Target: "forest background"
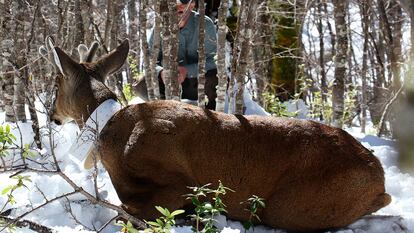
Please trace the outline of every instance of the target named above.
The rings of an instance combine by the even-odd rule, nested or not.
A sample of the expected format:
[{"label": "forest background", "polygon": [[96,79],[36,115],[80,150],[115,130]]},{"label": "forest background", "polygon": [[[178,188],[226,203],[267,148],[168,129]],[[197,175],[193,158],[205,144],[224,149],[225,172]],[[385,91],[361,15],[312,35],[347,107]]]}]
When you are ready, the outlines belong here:
[{"label": "forest background", "polygon": [[[413,79],[414,49],[414,2],[409,0],[265,0],[220,1],[216,0],[197,0],[198,11],[211,17],[218,27],[218,42],[217,64],[219,80],[217,111],[223,111],[227,92],[231,104],[227,107],[229,113],[243,113],[245,109],[243,97],[245,91],[268,112],[276,116],[296,117],[300,113],[288,111],[285,101],[297,104],[305,103],[308,110],[305,117],[343,128],[357,126],[363,133],[396,139],[399,144],[400,154],[406,154],[406,166],[414,168],[414,132],[414,83]],[[78,44],[90,45],[97,40],[100,44],[98,56],[106,54],[127,37],[130,42],[130,52],[127,63],[122,69],[107,80],[107,84],[125,105],[136,95],[136,81],[148,77],[150,100],[158,99],[155,73],[156,53],[148,53],[149,47],[147,41],[149,30],[154,27],[155,38],[163,37],[167,73],[176,74],[178,65],[174,58],[178,31],[175,1],[160,1],[144,0],[138,1],[112,0],[0,0],[0,112],[4,113],[6,123],[30,122],[35,136],[34,144],[21,149],[23,155],[29,148],[41,151],[46,146],[41,142],[42,134],[49,126],[40,125],[35,103],[40,101],[47,110],[52,102],[53,92],[57,70],[48,60],[43,47],[47,36],[54,36],[57,45],[79,60]],[[178,99],[178,84],[173,77],[171,81],[170,92],[166,93],[169,99]],[[0,154],[3,164],[0,168],[4,172],[22,170],[20,166],[7,166],[3,159],[4,146]],[[203,46],[199,47],[201,62],[203,59]],[[204,97],[199,96],[199,105],[203,105]]]}]

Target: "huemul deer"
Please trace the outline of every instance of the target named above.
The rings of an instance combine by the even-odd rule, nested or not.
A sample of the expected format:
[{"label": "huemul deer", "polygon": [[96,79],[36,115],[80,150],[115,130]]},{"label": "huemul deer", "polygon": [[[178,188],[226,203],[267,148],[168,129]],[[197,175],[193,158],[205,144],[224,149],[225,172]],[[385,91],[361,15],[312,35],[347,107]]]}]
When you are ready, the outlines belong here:
[{"label": "huemul deer", "polygon": [[[155,101],[126,107],[114,113],[99,134],[92,152],[98,155],[109,175],[119,197],[128,212],[139,218],[152,219],[158,216],[154,206],[159,205],[172,210],[187,207],[189,203],[182,195],[189,193],[188,186],[198,186],[221,181],[236,192],[227,194],[224,198],[229,218],[243,221],[248,220],[249,214],[240,203],[254,194],[265,199],[266,207],[259,213],[262,223],[272,227],[298,231],[308,231],[346,226],[362,216],[372,213],[389,204],[392,198],[384,190],[384,172],[378,159],[345,131],[312,121],[271,117],[234,115],[221,113],[174,101]],[[53,48],[55,62],[64,76],[58,79],[56,99],[51,119],[61,123],[73,118],[81,128],[96,108],[108,100],[115,100],[115,96],[103,83],[106,76],[116,71],[123,65],[129,50],[129,44],[126,40],[112,52],[94,62],[76,62],[57,46]]]}]

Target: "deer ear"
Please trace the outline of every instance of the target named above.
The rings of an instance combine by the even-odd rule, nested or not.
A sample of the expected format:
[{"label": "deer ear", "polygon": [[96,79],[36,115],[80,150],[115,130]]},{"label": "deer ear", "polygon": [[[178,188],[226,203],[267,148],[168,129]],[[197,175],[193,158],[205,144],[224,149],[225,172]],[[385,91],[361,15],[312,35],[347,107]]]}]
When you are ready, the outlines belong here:
[{"label": "deer ear", "polygon": [[99,72],[102,78],[104,78],[108,75],[109,75],[115,72],[122,67],[127,57],[129,50],[129,42],[128,40],[124,40],[121,45],[120,45],[114,50],[102,58],[98,60],[95,64],[96,68]]},{"label": "deer ear", "polygon": [[54,56],[54,60],[60,71],[66,78],[69,78],[73,76],[81,70],[81,66],[69,56],[62,50],[58,47],[54,47],[52,50]]},{"label": "deer ear", "polygon": [[78,49],[79,57],[79,61],[82,62],[86,62],[87,55],[88,51],[88,47],[84,44],[79,44],[78,48],[76,49]]}]

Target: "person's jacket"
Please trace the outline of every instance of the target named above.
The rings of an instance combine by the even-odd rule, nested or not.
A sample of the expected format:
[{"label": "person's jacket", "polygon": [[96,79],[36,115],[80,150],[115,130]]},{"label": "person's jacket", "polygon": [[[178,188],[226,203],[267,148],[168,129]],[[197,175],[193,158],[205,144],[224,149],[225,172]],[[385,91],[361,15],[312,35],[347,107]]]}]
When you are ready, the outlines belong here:
[{"label": "person's jacket", "polygon": [[[183,66],[188,70],[187,78],[198,78],[198,53],[199,31],[199,21],[200,17],[197,12],[192,11],[190,15],[187,23],[179,32],[179,43],[178,56],[179,66]],[[205,19],[205,45],[206,63],[205,68],[206,72],[213,69],[216,69],[216,66],[214,58],[216,56],[217,48],[216,28],[213,22],[210,18],[206,16]],[[162,45],[158,56],[158,61],[156,69],[158,76],[162,69]],[[149,46],[151,50],[153,41],[153,28],[149,40]]]}]

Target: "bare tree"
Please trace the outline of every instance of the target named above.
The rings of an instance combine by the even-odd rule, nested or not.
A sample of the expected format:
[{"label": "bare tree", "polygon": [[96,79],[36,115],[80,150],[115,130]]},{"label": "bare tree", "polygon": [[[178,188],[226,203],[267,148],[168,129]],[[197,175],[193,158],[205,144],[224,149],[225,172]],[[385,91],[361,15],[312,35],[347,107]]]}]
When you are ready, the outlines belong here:
[{"label": "bare tree", "polygon": [[361,97],[360,101],[361,117],[361,133],[365,133],[366,128],[367,112],[367,84],[368,60],[369,38],[370,12],[369,14],[370,8],[370,0],[366,1],[367,0],[360,0],[359,5],[362,18],[361,23],[362,25],[364,41],[363,46],[363,55],[362,59],[361,78],[362,83],[360,97]]},{"label": "bare tree", "polygon": [[226,45],[226,32],[227,34],[226,17],[227,13],[229,4],[228,0],[222,0],[220,4],[218,15],[218,25],[217,54],[217,74],[218,78],[217,99],[217,104],[216,109],[217,111],[224,112],[227,81],[227,76],[225,59],[225,55]]},{"label": "bare tree", "polygon": [[150,48],[152,52],[150,60],[150,68],[149,73],[153,87],[155,100],[156,99],[160,99],[160,95],[159,82],[156,67],[160,49],[160,39],[161,41],[160,34],[161,30],[160,25],[161,25],[160,8],[160,2],[156,0],[153,6],[154,6],[155,17],[154,21],[153,34],[153,40],[152,47]]},{"label": "bare tree", "polygon": [[198,77],[198,106],[203,107],[205,106],[205,97],[206,99],[205,90],[205,80],[206,82],[205,75],[205,61],[206,57],[205,52],[205,19],[204,21],[205,15],[205,1],[203,0],[198,0],[199,12],[199,18],[200,16],[199,25],[199,31],[198,52],[198,68],[199,72]]},{"label": "bare tree", "polygon": [[347,1],[338,0],[334,0],[334,11],[336,34],[336,42],[335,46],[336,50],[335,63],[335,77],[334,81],[332,94],[333,96],[332,100],[333,108],[333,122],[334,126],[338,127],[342,127],[343,122],[344,106],[344,93],[346,73],[347,71],[346,66],[348,50],[348,43],[347,32],[348,32],[346,20],[347,8]]},{"label": "bare tree", "polygon": [[150,53],[149,46],[147,40],[147,32],[146,34],[147,26],[147,14],[148,2],[149,1],[145,0],[140,2],[140,7],[139,18],[141,27],[140,28],[140,35],[142,47],[143,59],[144,62],[145,80],[147,88],[148,98],[151,101],[155,99],[155,95],[153,85],[150,74]]},{"label": "bare tree", "polygon": [[237,59],[234,63],[233,70],[234,79],[236,80],[237,84],[237,89],[235,103],[236,104],[235,111],[236,114],[243,114],[244,112],[243,91],[244,93],[245,78],[247,70],[247,64],[249,52],[251,48],[249,41],[255,20],[255,14],[257,7],[257,0],[253,0],[251,1],[242,3],[242,7],[244,10],[240,12],[240,17],[241,21],[238,33],[239,33],[237,42],[239,42],[234,46],[239,46],[239,51],[237,54],[233,54],[233,59]]}]

